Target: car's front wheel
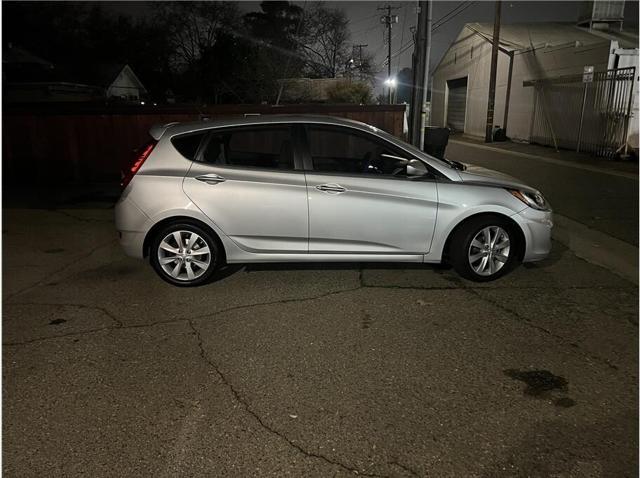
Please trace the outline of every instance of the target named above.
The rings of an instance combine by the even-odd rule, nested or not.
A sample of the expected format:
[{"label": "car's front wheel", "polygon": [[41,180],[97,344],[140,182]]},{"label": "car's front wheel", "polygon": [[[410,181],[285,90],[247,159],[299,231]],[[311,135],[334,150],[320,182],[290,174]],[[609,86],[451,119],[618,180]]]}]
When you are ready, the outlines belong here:
[{"label": "car's front wheel", "polygon": [[205,283],[215,271],[219,261],[219,253],[217,244],[209,232],[195,224],[185,223],[171,225],[162,229],[155,236],[151,246],[150,255],[150,261],[153,267],[162,279],[174,285],[181,286],[196,286]]},{"label": "car's front wheel", "polygon": [[517,266],[520,260],[518,252],[520,247],[519,236],[513,225],[508,220],[495,216],[482,216],[464,223],[455,231],[451,241],[449,253],[451,264],[460,275],[470,280],[478,282],[484,282],[494,280],[504,275]]}]

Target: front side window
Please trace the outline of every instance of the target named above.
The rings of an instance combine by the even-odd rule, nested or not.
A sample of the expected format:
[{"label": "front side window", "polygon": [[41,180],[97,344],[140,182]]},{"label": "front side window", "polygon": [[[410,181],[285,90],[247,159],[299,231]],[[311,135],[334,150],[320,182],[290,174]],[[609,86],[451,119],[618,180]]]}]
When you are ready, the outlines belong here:
[{"label": "front side window", "polygon": [[332,173],[384,175],[406,176],[406,165],[397,159],[386,157],[384,155],[407,157],[393,148],[387,142],[378,140],[365,133],[361,134],[355,131],[340,128],[320,126],[309,126],[307,130],[308,143],[314,171]]},{"label": "front side window", "polygon": [[293,170],[294,166],[293,151],[290,130],[287,126],[259,127],[223,130],[219,132],[213,132],[202,154],[202,161],[211,164],[270,169]]}]

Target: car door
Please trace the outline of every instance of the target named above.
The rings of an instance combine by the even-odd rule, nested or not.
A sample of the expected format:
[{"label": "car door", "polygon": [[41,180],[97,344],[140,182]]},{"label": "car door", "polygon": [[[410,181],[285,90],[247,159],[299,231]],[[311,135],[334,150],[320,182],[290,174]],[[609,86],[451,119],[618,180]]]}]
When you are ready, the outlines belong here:
[{"label": "car door", "polygon": [[201,146],[195,161],[184,179],[183,188],[188,197],[229,237],[245,251],[260,253],[306,253],[308,249],[308,217],[305,176],[301,166],[296,169],[296,151],[290,126],[282,124],[224,128],[217,128],[211,131]]},{"label": "car door", "polygon": [[410,178],[406,176],[406,165],[386,155],[398,156],[411,159],[407,153],[375,135],[350,127],[327,125],[308,125],[304,128],[306,140],[305,160],[309,211],[309,253],[422,254],[429,252],[435,226],[437,207],[437,183],[434,177]]}]

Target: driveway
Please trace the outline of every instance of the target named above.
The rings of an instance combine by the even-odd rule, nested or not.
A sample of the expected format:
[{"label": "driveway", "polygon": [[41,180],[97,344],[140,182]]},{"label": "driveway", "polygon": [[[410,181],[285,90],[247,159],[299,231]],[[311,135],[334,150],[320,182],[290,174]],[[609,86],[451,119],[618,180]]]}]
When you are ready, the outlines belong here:
[{"label": "driveway", "polygon": [[637,288],[604,269],[586,263],[558,243],[546,262],[524,266],[497,282],[481,285],[461,280],[452,270],[429,266],[386,265],[234,266],[221,271],[214,283],[195,289],[174,288],[158,279],[146,263],[124,257],[116,243],[111,209],[33,210],[4,210],[3,237],[3,469],[5,477],[58,476],[297,476],[490,477],[503,476],[610,477],[638,476]]}]

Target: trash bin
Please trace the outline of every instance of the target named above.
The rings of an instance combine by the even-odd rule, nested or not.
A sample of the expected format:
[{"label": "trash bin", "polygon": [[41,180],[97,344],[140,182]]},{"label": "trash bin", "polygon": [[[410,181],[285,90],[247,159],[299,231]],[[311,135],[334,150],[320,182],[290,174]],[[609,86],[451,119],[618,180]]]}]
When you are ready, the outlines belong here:
[{"label": "trash bin", "polygon": [[449,128],[435,127],[425,127],[424,150],[427,154],[443,160],[450,133]]}]

